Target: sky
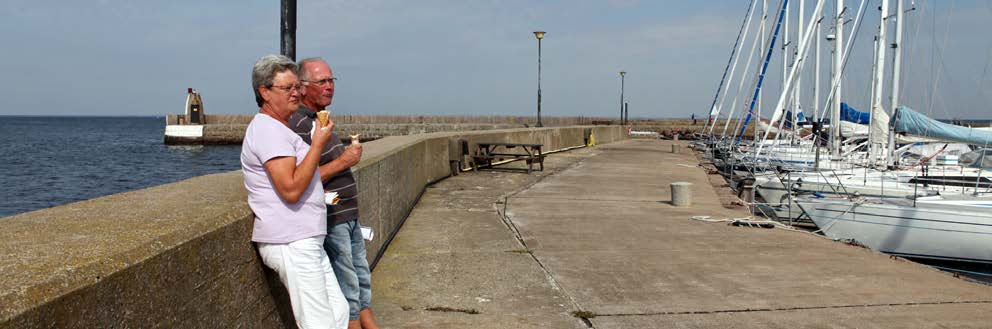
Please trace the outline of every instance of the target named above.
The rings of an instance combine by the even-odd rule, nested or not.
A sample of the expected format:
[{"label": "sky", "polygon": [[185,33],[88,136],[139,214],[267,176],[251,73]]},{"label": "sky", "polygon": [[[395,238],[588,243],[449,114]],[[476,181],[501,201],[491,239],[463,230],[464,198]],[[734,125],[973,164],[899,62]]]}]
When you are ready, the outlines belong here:
[{"label": "sky", "polygon": [[[624,92],[633,118],[684,118],[704,115],[709,110],[749,4],[744,0],[671,1],[607,0],[602,1],[446,0],[400,1],[396,0],[324,1],[298,0],[297,59],[315,56],[326,58],[338,78],[332,112],[350,114],[483,115],[535,115],[537,99],[537,41],[532,31],[547,31],[542,46],[542,116],[618,116],[620,99],[620,71],[625,69]],[[252,65],[261,56],[279,52],[279,1],[103,1],[5,0],[0,6],[0,69],[5,79],[0,79],[1,115],[73,115],[156,116],[181,112],[188,86],[201,91],[207,114],[251,114],[257,111],[249,80]],[[992,19],[992,1],[917,0],[907,19],[903,100],[906,105],[941,118],[992,118],[992,82],[989,76],[992,45],[988,27]],[[871,0],[844,78],[844,99],[856,107],[865,107],[872,60],[871,43],[878,26],[878,0]],[[772,57],[763,99],[776,99],[780,87],[782,59],[779,51]],[[802,104],[812,109],[812,69],[804,73]],[[860,1],[846,1],[848,19],[852,19]],[[734,100],[739,79],[727,83],[733,88],[725,103]],[[753,92],[751,76],[740,97],[745,99]],[[755,27],[744,41],[743,53],[750,49]],[[825,13],[832,17],[834,4],[828,0]],[[830,65],[824,60],[821,70],[825,78]],[[830,49],[824,42],[823,59],[828,58]],[[807,1],[806,12],[812,13],[813,1]],[[773,8],[780,1],[767,0]]]}]

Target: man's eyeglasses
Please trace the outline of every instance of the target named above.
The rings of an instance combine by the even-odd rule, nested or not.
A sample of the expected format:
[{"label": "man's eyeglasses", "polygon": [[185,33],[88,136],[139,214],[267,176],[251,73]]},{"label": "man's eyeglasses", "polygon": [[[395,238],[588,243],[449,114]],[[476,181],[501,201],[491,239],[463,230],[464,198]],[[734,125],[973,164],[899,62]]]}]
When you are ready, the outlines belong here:
[{"label": "man's eyeglasses", "polygon": [[303,85],[301,84],[294,84],[296,85],[286,86],[278,86],[274,85],[269,88],[273,88],[278,89],[288,94],[294,92],[302,92],[303,90]]},{"label": "man's eyeglasses", "polygon": [[334,84],[337,79],[336,77],[330,77],[332,78],[321,79],[323,80],[309,81],[305,81],[307,84],[312,83],[318,85],[327,85]]}]

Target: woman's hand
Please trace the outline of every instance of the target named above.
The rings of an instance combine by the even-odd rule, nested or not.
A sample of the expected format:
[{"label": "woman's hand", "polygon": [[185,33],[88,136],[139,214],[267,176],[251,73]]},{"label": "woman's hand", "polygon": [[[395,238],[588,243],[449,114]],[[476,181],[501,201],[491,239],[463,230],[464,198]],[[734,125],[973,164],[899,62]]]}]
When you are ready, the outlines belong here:
[{"label": "woman's hand", "polygon": [[319,120],[314,120],[314,129],[313,133],[311,137],[312,141],[312,146],[318,146],[322,147],[324,145],[329,141],[331,137],[334,124],[333,120],[329,119],[326,126],[320,126]]}]

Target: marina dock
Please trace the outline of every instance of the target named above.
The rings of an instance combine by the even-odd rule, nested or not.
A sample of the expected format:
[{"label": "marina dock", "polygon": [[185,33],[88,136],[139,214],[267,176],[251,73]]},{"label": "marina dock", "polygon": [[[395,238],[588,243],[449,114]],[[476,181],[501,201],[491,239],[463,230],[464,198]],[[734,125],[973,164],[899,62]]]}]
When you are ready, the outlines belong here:
[{"label": "marina dock", "polygon": [[[429,187],[390,244],[373,273],[373,309],[385,328],[970,328],[987,328],[992,321],[992,288],[909,261],[800,231],[735,226],[689,219],[694,216],[710,216],[715,219],[748,217],[745,208],[731,204],[719,175],[708,175],[684,143],[673,149],[669,140],[629,140],[547,156],[545,170],[528,175],[515,171],[481,171],[454,176]],[[693,205],[681,208],[672,206],[669,184],[677,181],[692,182]]]}]

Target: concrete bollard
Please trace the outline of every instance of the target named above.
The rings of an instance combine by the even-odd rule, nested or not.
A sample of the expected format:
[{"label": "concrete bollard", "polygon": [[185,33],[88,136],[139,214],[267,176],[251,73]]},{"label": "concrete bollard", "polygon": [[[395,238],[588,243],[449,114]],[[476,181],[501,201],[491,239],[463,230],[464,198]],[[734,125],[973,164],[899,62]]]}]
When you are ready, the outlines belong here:
[{"label": "concrete bollard", "polygon": [[677,207],[687,207],[691,205],[692,201],[692,183],[686,182],[675,182],[670,184],[671,186],[672,204]]},{"label": "concrete bollard", "polygon": [[674,153],[679,153],[679,148],[677,144],[672,144],[671,147],[672,148],[671,152]]}]

